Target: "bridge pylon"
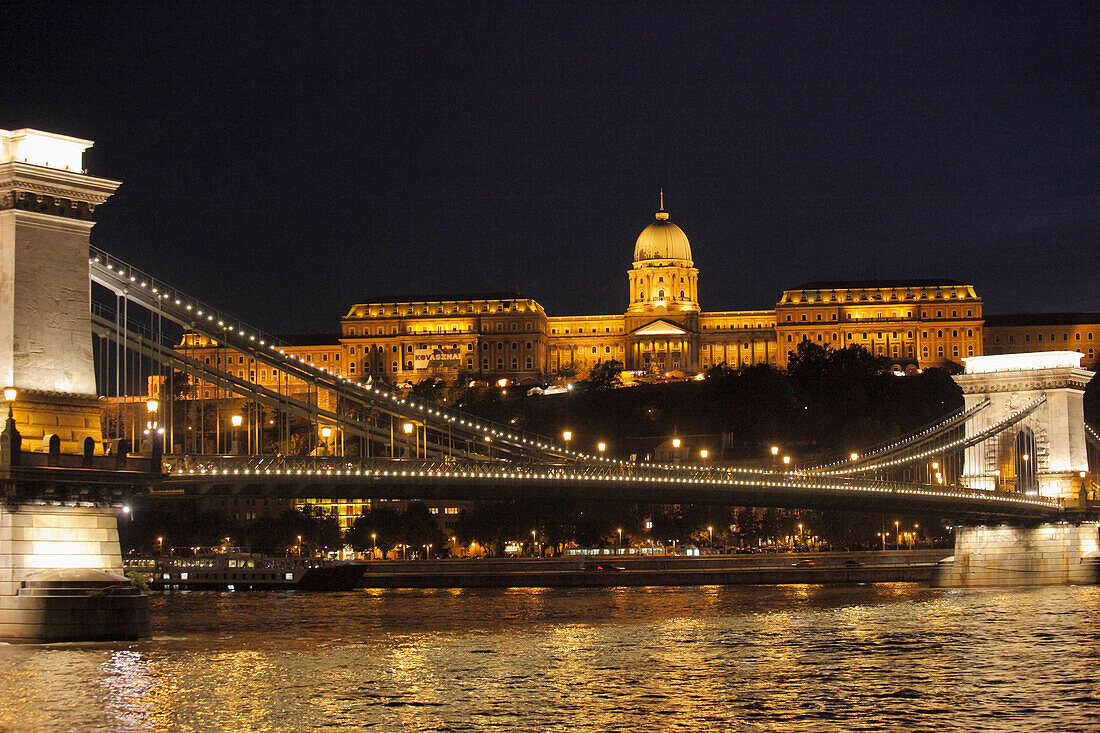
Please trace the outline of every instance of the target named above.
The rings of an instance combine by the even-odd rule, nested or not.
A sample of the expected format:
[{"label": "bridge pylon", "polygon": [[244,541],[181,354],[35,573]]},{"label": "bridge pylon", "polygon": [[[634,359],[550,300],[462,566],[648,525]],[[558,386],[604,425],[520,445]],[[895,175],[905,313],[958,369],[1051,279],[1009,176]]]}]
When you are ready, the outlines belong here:
[{"label": "bridge pylon", "polygon": [[126,494],[157,472],[150,465],[128,466],[126,457],[95,455],[102,452],[102,404],[97,394],[92,346],[88,254],[95,207],[109,198],[121,183],[84,174],[83,154],[92,141],[35,130],[0,130],[0,385],[8,418],[0,443],[0,638],[6,641],[75,641],[136,638],[149,633],[148,600],[123,575],[117,525],[117,507]]},{"label": "bridge pylon", "polygon": [[84,439],[91,436],[98,446],[102,440],[101,409],[96,388],[91,329],[88,252],[95,208],[111,196],[121,182],[86,175],[83,168],[83,154],[92,141],[36,130],[0,130],[0,383],[0,388],[17,388],[14,413],[27,450],[47,451],[49,435],[57,435],[64,453],[82,453]]},{"label": "bridge pylon", "polygon": [[1084,422],[1083,399],[1085,387],[1095,373],[1081,367],[1081,353],[1069,351],[982,356],[964,359],[966,373],[953,377],[963,392],[967,409],[988,397],[991,406],[966,424],[967,436],[974,435],[1024,409],[1033,408],[1028,417],[994,436],[966,449],[962,483],[971,488],[1012,491],[1061,499],[1068,504],[1076,504],[1089,472]]}]

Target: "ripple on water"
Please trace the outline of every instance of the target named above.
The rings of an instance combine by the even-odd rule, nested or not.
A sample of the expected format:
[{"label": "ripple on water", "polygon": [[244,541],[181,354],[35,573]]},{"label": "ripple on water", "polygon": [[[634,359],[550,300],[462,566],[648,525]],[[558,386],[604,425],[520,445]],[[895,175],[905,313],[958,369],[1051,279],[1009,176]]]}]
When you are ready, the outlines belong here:
[{"label": "ripple on water", "polygon": [[854,587],[738,587],[528,590],[380,591],[323,595],[259,594],[184,594],[154,597],[155,636],[138,644],[0,647],[0,730],[85,731],[363,729],[413,731],[637,730],[846,730],[1094,731],[1100,729],[1100,589],[1093,587],[948,591],[896,584]]}]

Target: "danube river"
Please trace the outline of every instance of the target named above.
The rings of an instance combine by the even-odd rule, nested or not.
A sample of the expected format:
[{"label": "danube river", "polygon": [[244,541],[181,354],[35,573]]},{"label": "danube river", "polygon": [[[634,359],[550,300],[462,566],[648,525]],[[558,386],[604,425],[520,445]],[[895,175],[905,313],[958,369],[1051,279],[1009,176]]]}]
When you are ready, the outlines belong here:
[{"label": "danube river", "polygon": [[715,730],[1100,731],[1100,587],[1066,587],[964,591],[932,589],[911,583],[867,586],[774,586],[670,588],[365,591],[338,594],[196,593],[153,597],[154,637],[140,643],[0,646],[0,731],[290,731],[323,730],[432,731],[703,731]]}]

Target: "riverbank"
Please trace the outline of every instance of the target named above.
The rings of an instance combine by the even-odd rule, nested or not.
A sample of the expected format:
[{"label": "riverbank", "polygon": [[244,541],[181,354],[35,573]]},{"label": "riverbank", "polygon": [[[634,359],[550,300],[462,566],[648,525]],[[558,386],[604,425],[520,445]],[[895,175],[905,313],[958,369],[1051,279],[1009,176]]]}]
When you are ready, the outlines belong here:
[{"label": "riverbank", "polygon": [[884,582],[930,582],[934,565],[953,554],[951,549],[926,550],[744,555],[630,557],[610,555],[583,557],[514,559],[510,558],[370,562],[359,584],[366,588],[467,588],[665,586],[875,583]]}]

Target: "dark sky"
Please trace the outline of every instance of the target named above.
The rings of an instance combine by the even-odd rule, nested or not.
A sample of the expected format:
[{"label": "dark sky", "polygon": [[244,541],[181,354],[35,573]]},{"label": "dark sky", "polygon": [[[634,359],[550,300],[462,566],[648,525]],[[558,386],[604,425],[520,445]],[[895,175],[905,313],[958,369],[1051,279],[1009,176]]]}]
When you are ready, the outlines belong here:
[{"label": "dark sky", "polygon": [[96,140],[85,161],[90,172],[125,182],[100,215],[92,240],[107,250],[272,332],[331,331],[352,302],[386,294],[519,290],[555,314],[622,313],[634,240],[656,210],[658,188],[664,186],[666,207],[691,240],[704,310],[773,307],[782,289],[808,280],[947,277],[975,283],[989,313],[1100,309],[1100,3],[871,3],[559,4],[192,3],[167,6],[90,3],[54,5],[6,3],[0,36],[6,62],[0,89],[0,128],[35,127]]}]

